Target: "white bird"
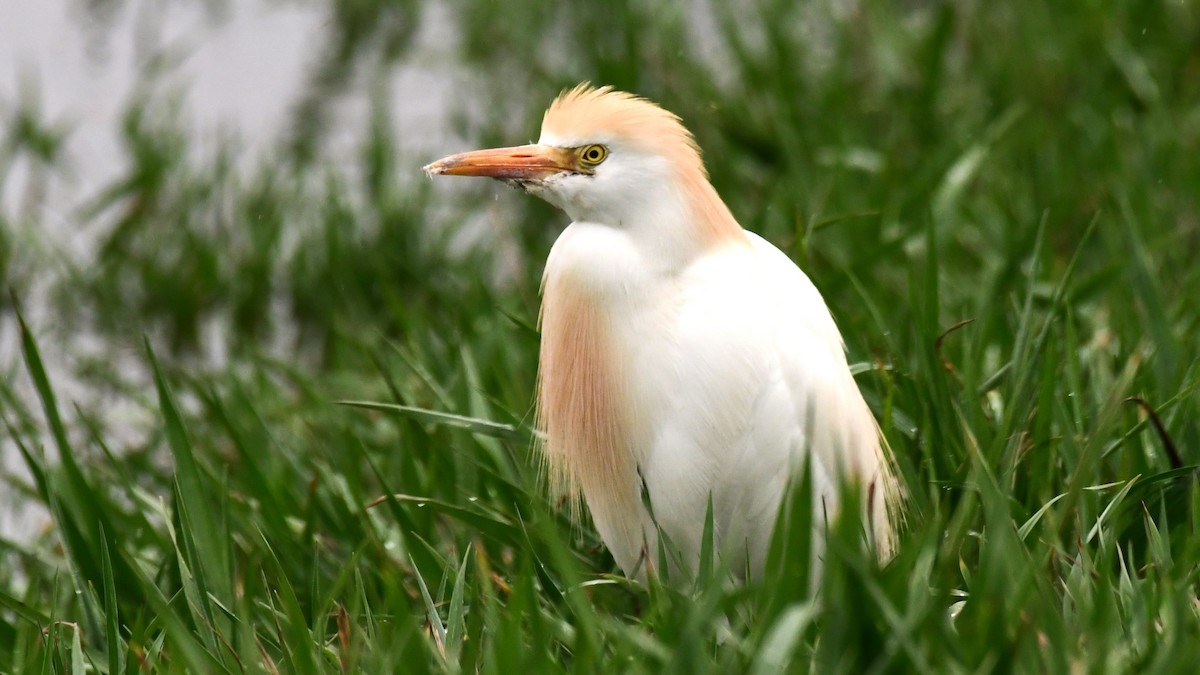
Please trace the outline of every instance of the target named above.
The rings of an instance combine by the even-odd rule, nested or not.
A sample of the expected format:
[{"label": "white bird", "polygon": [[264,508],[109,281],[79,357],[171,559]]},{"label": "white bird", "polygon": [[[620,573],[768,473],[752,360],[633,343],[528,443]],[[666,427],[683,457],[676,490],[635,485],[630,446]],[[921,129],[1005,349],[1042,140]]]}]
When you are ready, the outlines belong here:
[{"label": "white bird", "polygon": [[842,478],[860,482],[866,524],[882,556],[892,550],[900,487],[878,426],[850,373],[841,336],[821,295],[803,272],[776,247],[740,226],[710,183],[693,136],[676,115],[632,94],[583,84],[561,94],[546,111],[537,144],[456,154],[423,167],[428,174],[494,177],[548,201],[573,219],[550,250],[543,277],[538,392],[538,420],[552,492],[583,496],[599,534],[624,572],[637,578],[654,571],[661,530],[693,572],[699,563],[708,504],[712,500],[714,548],[734,572],[761,573],[777,512],[790,480],[807,461],[812,475],[816,529],[838,508]]}]

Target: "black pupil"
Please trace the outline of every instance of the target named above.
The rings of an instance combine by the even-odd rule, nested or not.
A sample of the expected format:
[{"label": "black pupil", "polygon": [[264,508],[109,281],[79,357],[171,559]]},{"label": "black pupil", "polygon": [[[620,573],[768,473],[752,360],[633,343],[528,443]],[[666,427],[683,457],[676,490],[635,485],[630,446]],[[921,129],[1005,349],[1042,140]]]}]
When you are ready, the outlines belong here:
[{"label": "black pupil", "polygon": [[594,147],[587,150],[586,154],[588,159],[592,161],[597,161],[601,154],[600,150]]}]

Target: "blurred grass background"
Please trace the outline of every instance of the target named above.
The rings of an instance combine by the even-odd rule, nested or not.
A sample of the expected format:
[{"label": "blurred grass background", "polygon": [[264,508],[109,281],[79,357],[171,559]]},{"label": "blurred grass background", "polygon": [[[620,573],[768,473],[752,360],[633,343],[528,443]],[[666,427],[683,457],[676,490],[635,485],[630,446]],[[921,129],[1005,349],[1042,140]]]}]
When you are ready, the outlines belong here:
[{"label": "blurred grass background", "polygon": [[[92,258],[81,262],[41,241],[38,209],[0,210],[1,320],[20,341],[0,383],[1,437],[27,470],[6,475],[3,488],[49,513],[47,527],[0,543],[0,671],[75,672],[746,672],[1191,672],[1200,660],[1200,497],[1195,486],[1200,438],[1200,9],[1193,1],[929,2],[523,3],[351,0],[328,3],[324,35],[283,144],[248,158],[233,141],[203,153],[178,120],[178,99],[152,82],[129,100],[121,124],[121,174],[72,211],[71,223],[96,241]],[[680,114],[703,146],[713,181],[743,225],[780,245],[811,275],[831,306],[909,487],[910,513],[898,557],[881,570],[862,549],[851,524],[833,529],[821,593],[811,595],[803,568],[808,535],[802,508],[789,511],[770,575],[748,588],[700,578],[692,588],[641,587],[623,580],[588,525],[574,525],[545,501],[528,438],[536,360],[535,318],[541,262],[565,219],[544,204],[494,185],[450,186],[423,180],[412,141],[392,121],[393,74],[400,65],[430,62],[412,45],[434,4],[458,37],[454,52],[470,86],[455,89],[445,124],[477,147],[536,139],[541,112],[558,90],[584,80],[637,92]],[[29,101],[3,111],[0,182],[22,161],[47,175],[66,170],[60,149],[69,131]],[[351,167],[326,158],[339,100],[354,86],[371,93]],[[39,356],[79,332],[100,345],[55,365]],[[64,369],[96,396],[67,396],[51,373]],[[34,301],[44,321],[26,327],[17,314]],[[337,405],[344,399],[387,403],[367,410]]]}]

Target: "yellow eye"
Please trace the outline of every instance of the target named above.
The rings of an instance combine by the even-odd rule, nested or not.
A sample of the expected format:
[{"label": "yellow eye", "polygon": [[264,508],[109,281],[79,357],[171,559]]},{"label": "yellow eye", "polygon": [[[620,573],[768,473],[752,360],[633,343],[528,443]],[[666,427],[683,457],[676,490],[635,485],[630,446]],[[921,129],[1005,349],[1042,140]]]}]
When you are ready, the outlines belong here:
[{"label": "yellow eye", "polygon": [[606,147],[602,145],[595,144],[584,147],[579,154],[580,159],[586,164],[593,166],[597,165],[604,161],[608,155],[608,151]]}]

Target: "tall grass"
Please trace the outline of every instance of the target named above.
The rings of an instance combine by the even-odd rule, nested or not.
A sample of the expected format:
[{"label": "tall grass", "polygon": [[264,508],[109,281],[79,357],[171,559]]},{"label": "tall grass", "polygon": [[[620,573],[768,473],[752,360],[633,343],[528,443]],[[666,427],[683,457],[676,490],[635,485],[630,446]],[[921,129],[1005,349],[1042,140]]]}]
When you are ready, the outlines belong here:
[{"label": "tall grass", "polygon": [[[19,337],[20,362],[1,364],[0,409],[5,447],[21,454],[28,476],[7,476],[6,488],[48,511],[46,528],[0,544],[0,671],[97,672],[780,672],[1191,672],[1200,660],[1200,495],[1197,490],[1200,336],[1200,15],[1191,3],[791,3],[762,1],[744,4],[557,3],[550,11],[512,3],[449,3],[464,65],[473,72],[458,125],[480,144],[521,142],[535,135],[541,109],[559,89],[585,79],[639,92],[680,113],[703,145],[714,182],[742,223],[779,244],[811,275],[835,312],[864,391],[894,449],[910,498],[898,555],[882,568],[862,546],[852,513],[831,529],[819,592],[811,592],[806,484],[786,504],[766,578],[749,586],[729,585],[712,569],[692,583],[640,585],[622,578],[588,523],[574,524],[545,499],[530,446],[539,264],[564,217],[530,198],[504,192],[496,239],[464,253],[448,245],[458,222],[491,209],[494,185],[458,191],[425,182],[386,110],[388,72],[408,59],[421,4],[336,3],[324,52],[287,144],[251,169],[235,168],[236,145],[201,159],[158,97],[131,100],[122,130],[128,168],[75,215],[100,241],[93,265],[62,260],[45,325],[19,319],[37,268],[13,243],[37,228],[38,210],[0,212],[0,266],[12,291],[3,318]],[[354,172],[321,162],[329,102],[364,79],[377,89]],[[64,364],[100,396],[71,401],[44,363],[68,324],[96,332],[107,351]],[[40,152],[54,170],[55,126],[22,111],[9,119],[0,174]],[[204,360],[213,322],[220,326],[227,360]],[[515,257],[520,270],[493,282]]]}]

